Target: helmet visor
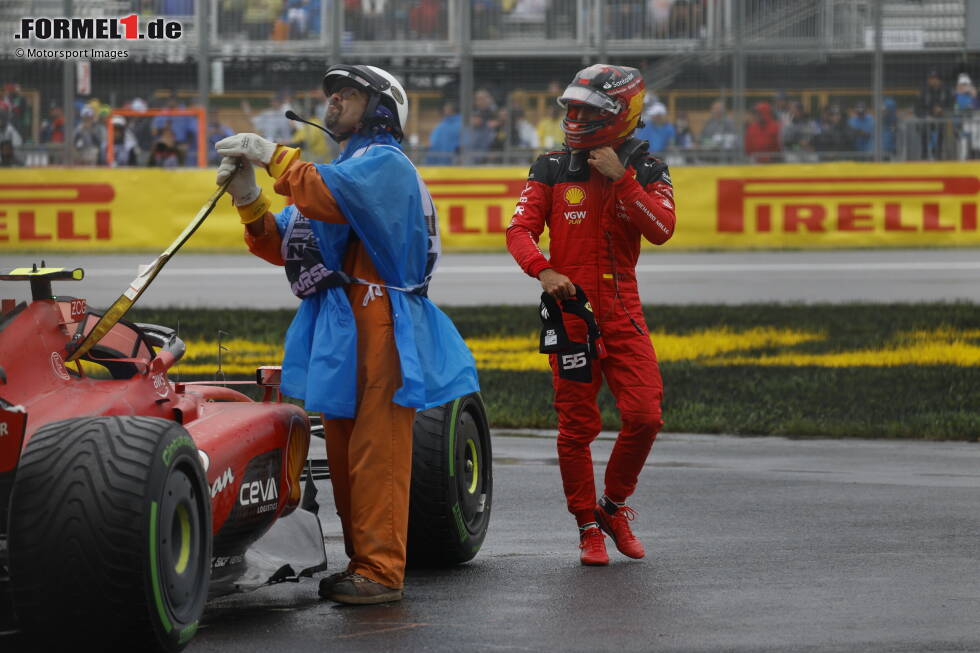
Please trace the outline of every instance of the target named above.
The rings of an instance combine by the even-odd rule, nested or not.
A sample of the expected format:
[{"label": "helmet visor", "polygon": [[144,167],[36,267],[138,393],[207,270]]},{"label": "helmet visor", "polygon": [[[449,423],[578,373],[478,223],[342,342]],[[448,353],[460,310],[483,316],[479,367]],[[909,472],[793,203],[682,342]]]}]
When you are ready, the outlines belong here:
[{"label": "helmet visor", "polygon": [[568,102],[580,102],[610,113],[618,113],[620,109],[620,104],[615,100],[606,94],[587,88],[580,86],[569,86],[557,101],[559,105],[565,107]]},{"label": "helmet visor", "polygon": [[362,66],[334,65],[328,70],[323,80],[324,93],[328,96],[341,86],[357,85],[367,90],[382,92],[386,90],[391,86],[389,82],[366,67]]}]

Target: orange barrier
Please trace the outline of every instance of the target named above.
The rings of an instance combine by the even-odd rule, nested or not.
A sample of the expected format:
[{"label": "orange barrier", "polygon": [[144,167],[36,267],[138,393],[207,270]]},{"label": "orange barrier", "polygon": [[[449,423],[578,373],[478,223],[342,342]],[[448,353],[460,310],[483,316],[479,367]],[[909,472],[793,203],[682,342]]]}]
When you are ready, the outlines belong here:
[{"label": "orange barrier", "polygon": [[114,136],[115,128],[112,122],[112,117],[117,115],[135,117],[160,116],[195,116],[197,120],[197,135],[198,168],[206,167],[207,156],[206,147],[206,114],[202,107],[187,109],[149,109],[142,111],[119,109],[114,109],[110,111],[107,129],[107,147],[106,158],[110,167],[116,167],[114,156]]}]

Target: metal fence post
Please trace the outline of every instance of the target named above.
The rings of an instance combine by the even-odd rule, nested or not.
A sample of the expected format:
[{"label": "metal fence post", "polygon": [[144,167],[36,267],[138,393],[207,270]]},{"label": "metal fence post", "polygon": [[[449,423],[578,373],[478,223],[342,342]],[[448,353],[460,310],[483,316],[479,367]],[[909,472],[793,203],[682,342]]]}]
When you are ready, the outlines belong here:
[{"label": "metal fence post", "polygon": [[745,81],[746,67],[743,34],[745,14],[744,0],[731,0],[733,5],[732,18],[732,28],[734,39],[732,80],[733,84],[734,120],[736,132],[735,153],[735,160],[741,162],[745,160],[745,153],[744,140],[746,104],[745,91]]},{"label": "metal fence post", "polygon": [[334,1],[332,14],[333,18],[333,23],[331,27],[331,35],[332,41],[330,45],[330,64],[335,65],[342,62],[342,44],[344,33],[344,3],[339,1]]},{"label": "metal fence post", "polygon": [[608,59],[606,34],[607,32],[606,21],[605,0],[595,0],[595,21],[596,39],[598,62],[605,63]]},{"label": "metal fence post", "polygon": [[465,141],[465,135],[470,128],[474,90],[474,74],[472,44],[472,29],[471,24],[472,14],[470,1],[460,2],[459,21],[459,54],[460,58],[459,75],[459,111],[461,122],[459,162],[467,163],[467,155]]},{"label": "metal fence post", "polygon": [[[210,111],[209,105],[210,87],[210,58],[209,54],[210,42],[210,2],[206,0],[197,0],[195,10],[197,23],[198,41],[197,83],[198,89],[198,103],[204,111],[205,119],[205,128],[209,121]],[[207,152],[199,152],[198,154],[201,160],[207,161]]]},{"label": "metal fence post", "polygon": [[[63,166],[73,165],[75,158],[74,133],[76,125],[74,108],[75,86],[75,71],[76,61],[72,59],[65,59],[63,66],[63,97],[64,139]],[[73,16],[73,0],[64,0],[64,16]]]},{"label": "metal fence post", "polygon": [[872,7],[874,31],[873,95],[874,131],[873,135],[874,161],[879,163],[882,159],[883,80],[883,37],[882,33],[883,21],[882,0],[873,0]]}]

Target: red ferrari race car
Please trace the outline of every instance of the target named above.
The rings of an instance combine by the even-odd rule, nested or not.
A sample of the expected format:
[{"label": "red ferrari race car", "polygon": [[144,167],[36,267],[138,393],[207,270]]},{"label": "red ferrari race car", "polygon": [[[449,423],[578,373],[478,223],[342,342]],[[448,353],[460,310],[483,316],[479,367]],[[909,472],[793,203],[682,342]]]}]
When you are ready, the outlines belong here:
[{"label": "red ferrari race car", "polygon": [[[184,343],[169,327],[117,321],[82,356],[74,356],[103,316],[89,309],[84,299],[53,296],[52,281],[83,279],[83,271],[42,267],[0,274],[0,280],[30,283],[32,302],[3,300],[0,331],[0,622],[13,623],[31,636],[91,636],[101,651],[123,645],[128,650],[180,650],[194,637],[208,598],[310,575],[327,567],[313,484],[314,462],[307,455],[311,437],[323,429],[299,407],[278,401],[277,368],[259,368],[256,383],[265,389],[262,401],[254,401],[228,384],[213,382],[173,383],[167,372],[184,354]],[[409,564],[447,566],[475,557],[487,532],[492,496],[491,445],[485,411],[479,395],[470,395],[416,416],[409,542]]]}]

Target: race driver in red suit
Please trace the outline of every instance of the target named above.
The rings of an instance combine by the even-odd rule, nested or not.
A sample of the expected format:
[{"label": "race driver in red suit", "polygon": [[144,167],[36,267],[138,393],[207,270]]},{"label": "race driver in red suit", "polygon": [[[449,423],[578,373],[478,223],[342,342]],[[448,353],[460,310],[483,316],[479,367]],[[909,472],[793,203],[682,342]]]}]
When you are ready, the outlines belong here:
[{"label": "race driver in red suit", "polygon": [[[568,508],[578,522],[582,565],[608,565],[603,531],[609,534],[621,554],[640,559],[646,552],[628,524],[637,515],[627,504],[661,425],[662,379],[643,314],[635,274],[642,238],[660,246],[672,236],[675,224],[674,197],[666,164],[647,153],[647,143],[630,137],[639,124],[646,89],[639,71],[631,67],[596,64],[578,72],[557,102],[567,111],[562,124],[566,148],[540,156],[534,163],[507,232],[507,247],[524,272],[540,281],[543,290],[559,301],[576,294],[575,283],[584,290],[600,327],[607,355],[593,363],[590,383],[560,378],[554,354],[550,354],[559,431],[557,442],[560,469]],[[603,376],[616,399],[622,425],[604,474],[604,496],[597,502],[590,445],[602,429],[596,398]],[[586,342],[584,322],[572,317],[564,322],[571,341]],[[549,259],[537,246],[546,225],[550,236]]]}]

